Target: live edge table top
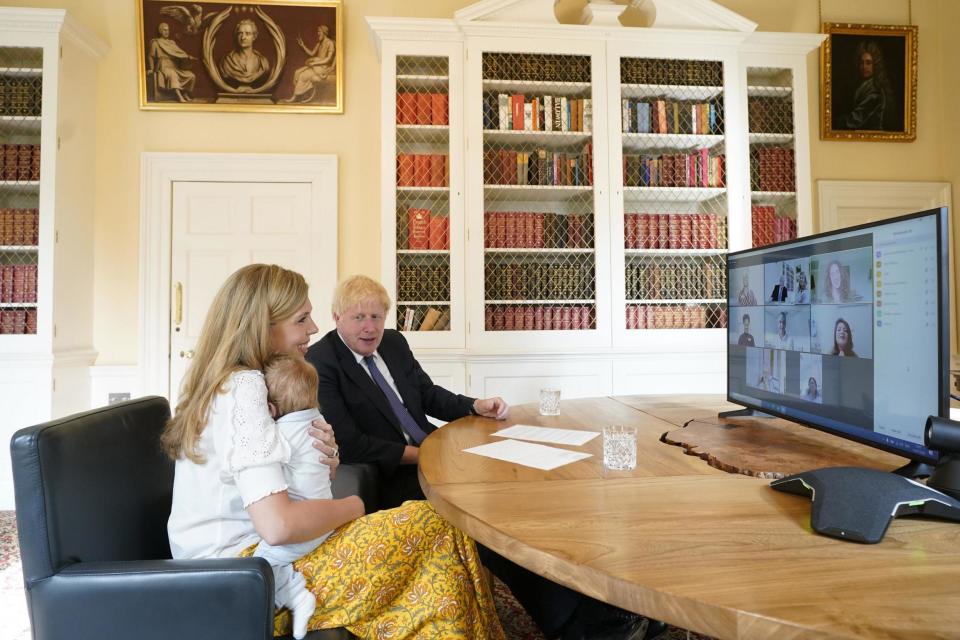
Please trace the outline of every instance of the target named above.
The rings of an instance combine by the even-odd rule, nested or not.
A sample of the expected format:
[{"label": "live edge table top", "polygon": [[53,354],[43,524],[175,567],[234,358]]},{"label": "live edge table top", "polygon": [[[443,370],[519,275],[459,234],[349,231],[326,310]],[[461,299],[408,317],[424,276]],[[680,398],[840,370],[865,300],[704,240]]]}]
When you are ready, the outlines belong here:
[{"label": "live edge table top", "polygon": [[[960,525],[921,518],[894,519],[881,544],[861,545],[813,534],[809,524],[810,500],[769,489],[768,480],[719,470],[683,448],[660,441],[662,436],[695,419],[698,423],[720,425],[742,422],[717,420],[716,411],[731,408],[720,395],[610,397],[562,401],[561,416],[543,418],[531,404],[513,408],[507,422],[471,417],[451,423],[425,439],[420,452],[420,479],[428,499],[443,516],[483,544],[541,575],[612,604],[716,638],[957,638],[960,631]],[[638,429],[638,465],[634,471],[610,472],[602,467],[602,442],[599,436],[577,450],[593,453],[592,457],[547,472],[466,453],[462,449],[498,440],[489,434],[514,423],[598,431],[607,424],[631,424]],[[858,463],[892,470],[902,459],[845,441],[840,449],[849,452]],[[843,464],[842,454],[830,458],[829,465]]]}]

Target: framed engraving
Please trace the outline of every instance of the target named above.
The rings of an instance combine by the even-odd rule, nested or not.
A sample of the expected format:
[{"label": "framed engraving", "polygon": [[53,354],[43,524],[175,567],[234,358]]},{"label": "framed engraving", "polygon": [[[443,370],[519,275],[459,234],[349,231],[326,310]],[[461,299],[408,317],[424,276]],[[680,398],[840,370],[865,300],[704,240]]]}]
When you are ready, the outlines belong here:
[{"label": "framed engraving", "polygon": [[895,141],[913,141],[916,137],[917,43],[917,26],[907,26],[824,23],[823,30],[828,36],[821,48],[821,138],[839,140]]},{"label": "framed engraving", "polygon": [[139,20],[139,94],[141,109],[157,110],[266,111],[332,113],[343,113],[343,62],[342,9],[340,0],[260,0],[256,2],[209,0],[201,2],[179,2],[175,0],[137,0]]}]

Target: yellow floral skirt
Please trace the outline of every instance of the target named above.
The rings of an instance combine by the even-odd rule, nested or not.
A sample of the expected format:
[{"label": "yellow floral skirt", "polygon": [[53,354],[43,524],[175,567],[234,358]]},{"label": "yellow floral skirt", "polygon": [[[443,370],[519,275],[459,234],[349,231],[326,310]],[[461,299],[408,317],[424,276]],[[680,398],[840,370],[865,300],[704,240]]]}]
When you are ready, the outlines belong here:
[{"label": "yellow floral skirt", "polygon": [[[307,627],[312,630],[345,627],[353,634],[363,639],[472,639],[495,640],[504,638],[488,583],[483,574],[474,542],[446,521],[425,501],[410,501],[394,509],[376,512],[342,526],[312,552],[294,562],[294,568],[304,576],[308,588],[317,596],[317,608]],[[274,634],[283,635],[291,632],[291,614],[282,608],[275,617]],[[245,557],[253,553],[255,544],[240,554]]]}]

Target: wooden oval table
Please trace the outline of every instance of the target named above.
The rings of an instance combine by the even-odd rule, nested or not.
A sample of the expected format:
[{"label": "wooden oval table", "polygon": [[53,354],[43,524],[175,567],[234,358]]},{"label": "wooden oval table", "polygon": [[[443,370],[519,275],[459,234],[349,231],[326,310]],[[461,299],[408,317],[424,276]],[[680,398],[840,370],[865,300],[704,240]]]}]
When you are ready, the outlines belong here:
[{"label": "wooden oval table", "polygon": [[[960,638],[960,525],[921,518],[896,518],[879,545],[860,545],[814,534],[809,526],[810,500],[770,489],[767,480],[721,471],[683,449],[660,441],[663,433],[674,432],[691,419],[725,425],[715,417],[718,410],[729,407],[720,396],[634,397],[563,400],[560,417],[541,417],[531,405],[512,408],[510,419],[503,422],[473,417],[457,420],[427,437],[420,451],[420,481],[430,502],[447,519],[489,548],[550,579],[617,606],[716,638]],[[613,472],[603,469],[601,436],[576,449],[594,456],[547,472],[463,452],[465,448],[499,440],[490,434],[513,423],[600,431],[605,424],[631,424],[638,428],[638,465],[632,472]],[[898,458],[824,434],[816,434],[857,449],[858,460],[873,459],[880,468],[894,469]]]}]

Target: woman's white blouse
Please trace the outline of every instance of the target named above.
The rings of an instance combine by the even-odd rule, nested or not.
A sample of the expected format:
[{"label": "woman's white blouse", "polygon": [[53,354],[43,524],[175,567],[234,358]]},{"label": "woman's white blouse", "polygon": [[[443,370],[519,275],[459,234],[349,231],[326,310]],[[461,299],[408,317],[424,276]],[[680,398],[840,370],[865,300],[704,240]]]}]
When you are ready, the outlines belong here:
[{"label": "woman's white blouse", "polygon": [[290,460],[290,449],[270,415],[267,402],[267,390],[262,373],[253,369],[233,373],[212,401],[207,422],[198,444],[198,450],[207,462],[199,465],[184,457],[176,461],[171,515],[168,521],[168,535],[173,559],[235,557],[245,548],[260,541],[245,508],[259,499],[287,489],[282,466]]}]

